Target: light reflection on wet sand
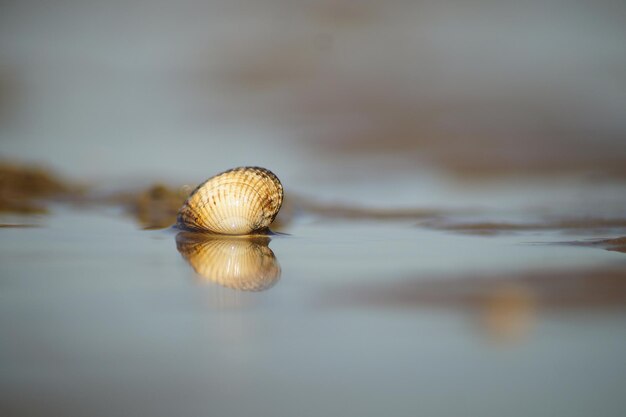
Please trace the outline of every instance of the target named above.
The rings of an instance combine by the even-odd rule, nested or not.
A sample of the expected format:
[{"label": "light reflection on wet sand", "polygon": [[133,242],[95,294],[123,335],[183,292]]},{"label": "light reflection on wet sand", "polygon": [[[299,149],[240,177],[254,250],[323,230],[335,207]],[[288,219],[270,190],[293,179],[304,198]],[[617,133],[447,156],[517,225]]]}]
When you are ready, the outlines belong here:
[{"label": "light reflection on wet sand", "polygon": [[318,301],[321,306],[342,309],[356,308],[375,309],[400,309],[439,308],[463,311],[476,318],[480,328],[491,341],[508,344],[522,342],[529,336],[535,323],[544,313],[554,312],[584,311],[626,308],[626,266],[612,268],[606,267],[583,270],[564,269],[553,271],[534,271],[483,276],[461,275],[454,277],[412,278],[387,280],[383,283],[364,285],[358,287],[338,285],[320,295]]},{"label": "light reflection on wet sand", "polygon": [[526,286],[515,283],[505,283],[495,286],[484,294],[484,299],[478,309],[478,318],[479,328],[484,332],[491,342],[506,345],[515,345],[523,342],[530,336],[536,320],[535,294]]},{"label": "light reflection on wet sand", "polygon": [[431,306],[472,308],[481,305],[490,300],[494,294],[500,294],[502,288],[512,288],[521,289],[541,310],[551,310],[626,307],[626,265],[613,268],[607,267],[583,270],[564,269],[558,270],[534,271],[496,275],[474,276],[470,274],[453,277],[426,279],[403,279],[357,288],[334,288],[332,294],[325,295],[326,302],[335,305],[365,306],[375,308],[414,307]]}]

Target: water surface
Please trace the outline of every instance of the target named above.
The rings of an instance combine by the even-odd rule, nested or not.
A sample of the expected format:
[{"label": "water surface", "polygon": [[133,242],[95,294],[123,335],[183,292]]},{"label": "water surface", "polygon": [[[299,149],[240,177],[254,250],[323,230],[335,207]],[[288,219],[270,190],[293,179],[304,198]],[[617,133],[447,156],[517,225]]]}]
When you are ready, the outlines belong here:
[{"label": "water surface", "polygon": [[[626,382],[623,348],[626,344],[626,255],[596,247],[545,243],[583,240],[616,231],[522,231],[485,236],[421,227],[414,221],[347,220],[310,216],[296,217],[283,234],[261,244],[261,257],[270,249],[280,272],[274,283],[257,291],[240,291],[203,278],[177,249],[175,229],[142,231],[116,208],[81,210],[56,205],[51,215],[34,219],[41,227],[1,229],[0,248],[0,324],[1,402],[5,415],[252,415],[413,415],[619,416],[626,407],[621,388]],[[210,261],[223,269],[240,261],[233,244],[232,255]]]}]

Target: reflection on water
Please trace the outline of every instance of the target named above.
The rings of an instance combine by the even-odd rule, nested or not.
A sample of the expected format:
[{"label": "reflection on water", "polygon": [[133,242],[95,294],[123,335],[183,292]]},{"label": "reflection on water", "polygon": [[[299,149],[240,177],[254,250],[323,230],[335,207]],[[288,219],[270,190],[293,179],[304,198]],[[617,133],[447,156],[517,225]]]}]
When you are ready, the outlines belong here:
[{"label": "reflection on water", "polygon": [[506,276],[492,275],[479,276],[461,275],[457,277],[434,277],[430,279],[412,277],[378,284],[363,285],[358,288],[347,286],[335,288],[323,297],[325,304],[343,306],[365,306],[369,308],[387,308],[433,306],[465,308],[477,308],[496,311],[506,311],[512,306],[532,305],[541,310],[558,310],[573,309],[584,310],[594,308],[622,308],[626,306],[626,270],[620,263],[618,267],[603,267],[578,270],[570,269],[540,270],[507,274]]},{"label": "reflection on water", "polygon": [[[528,235],[497,235],[486,238],[415,227],[412,217],[400,222],[295,219],[286,230],[293,236],[226,237],[165,231],[142,231],[117,211],[79,210],[56,205],[40,228],[0,228],[0,333],[10,335],[0,339],[0,403],[6,415],[84,415],[86,410],[99,410],[94,415],[196,416],[200,415],[345,416],[382,415],[413,416],[419,409],[424,415],[595,416],[622,415],[626,405],[620,387],[626,386],[626,367],[622,355],[626,344],[626,272],[624,254],[569,245],[529,245],[524,242],[565,240],[556,232]],[[229,289],[264,289],[276,282],[282,266],[285,282],[259,294]],[[199,278],[221,284],[189,285],[195,269]],[[302,401],[315,396],[315,407],[303,414]],[[613,235],[576,233],[571,240]],[[463,404],[439,401],[452,395],[463,397]],[[174,250],[173,239],[186,262]]]},{"label": "reflection on water", "polygon": [[512,283],[499,284],[486,293],[480,309],[480,323],[490,340],[496,343],[509,345],[523,342],[529,335],[536,318],[535,312],[534,295],[529,287]]},{"label": "reflection on water", "polygon": [[202,281],[210,281],[229,288],[246,291],[261,291],[270,288],[279,280],[281,273],[281,268],[273,252],[268,246],[271,240],[268,236],[254,236],[230,237],[184,232],[179,232],[176,237],[177,249],[198,275]]},{"label": "reflection on water", "polygon": [[626,306],[626,269],[601,267],[577,271],[571,269],[530,271],[517,274],[476,276],[462,275],[456,278],[439,276],[428,279],[421,277],[412,277],[407,279],[387,280],[383,283],[362,285],[357,288],[353,285],[339,285],[320,295],[320,305],[340,308],[365,308],[369,313],[378,309],[415,309],[429,307],[458,310],[469,315],[478,329],[489,341],[499,345],[511,346],[527,342],[540,321],[548,312],[579,311],[594,311],[622,309]]}]

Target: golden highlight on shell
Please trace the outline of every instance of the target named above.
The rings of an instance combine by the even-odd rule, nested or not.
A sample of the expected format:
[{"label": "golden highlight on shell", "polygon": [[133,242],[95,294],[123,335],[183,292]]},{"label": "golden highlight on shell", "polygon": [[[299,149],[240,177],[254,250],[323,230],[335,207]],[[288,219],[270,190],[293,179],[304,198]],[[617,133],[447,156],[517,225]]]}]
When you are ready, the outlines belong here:
[{"label": "golden highlight on shell", "polygon": [[181,232],[176,236],[177,249],[202,280],[216,283],[222,286],[243,291],[261,291],[272,287],[280,278],[281,268],[273,252],[269,247],[270,238],[262,236],[248,237],[235,237],[203,235],[195,233]]},{"label": "golden highlight on shell", "polygon": [[266,169],[258,167],[240,167],[223,172],[207,180],[196,188],[187,199],[178,213],[177,222],[178,227],[185,230],[209,233],[231,235],[245,235],[266,230],[279,212],[283,199],[283,187],[276,175]]}]

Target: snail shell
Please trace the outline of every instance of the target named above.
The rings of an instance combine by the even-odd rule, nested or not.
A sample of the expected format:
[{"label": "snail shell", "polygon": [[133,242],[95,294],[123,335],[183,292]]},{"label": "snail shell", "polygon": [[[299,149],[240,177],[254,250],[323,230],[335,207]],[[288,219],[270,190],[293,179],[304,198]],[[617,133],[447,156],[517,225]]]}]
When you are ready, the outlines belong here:
[{"label": "snail shell", "polygon": [[231,235],[243,235],[267,229],[277,215],[283,200],[283,186],[275,175],[267,169],[256,167],[241,167],[229,170],[214,176],[198,186],[191,194],[178,212],[177,223],[180,228],[192,231]]},{"label": "snail shell", "polygon": [[280,279],[281,269],[272,250],[268,246],[271,239],[265,236],[245,237],[232,237],[182,232],[176,236],[177,249],[203,281],[210,281],[229,288],[246,291],[261,291],[271,287]]}]

